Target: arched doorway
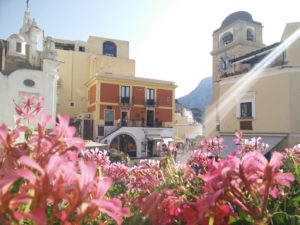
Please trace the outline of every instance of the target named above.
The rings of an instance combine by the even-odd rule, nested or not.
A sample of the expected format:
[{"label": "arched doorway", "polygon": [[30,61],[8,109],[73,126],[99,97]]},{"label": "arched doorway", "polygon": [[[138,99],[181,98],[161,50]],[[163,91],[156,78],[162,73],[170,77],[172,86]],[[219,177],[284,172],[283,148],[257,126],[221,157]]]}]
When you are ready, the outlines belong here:
[{"label": "arched doorway", "polygon": [[137,148],[135,140],[129,135],[125,134],[120,134],[112,140],[110,144],[110,148],[118,149],[118,150],[128,154],[131,157],[136,157],[137,152]]}]

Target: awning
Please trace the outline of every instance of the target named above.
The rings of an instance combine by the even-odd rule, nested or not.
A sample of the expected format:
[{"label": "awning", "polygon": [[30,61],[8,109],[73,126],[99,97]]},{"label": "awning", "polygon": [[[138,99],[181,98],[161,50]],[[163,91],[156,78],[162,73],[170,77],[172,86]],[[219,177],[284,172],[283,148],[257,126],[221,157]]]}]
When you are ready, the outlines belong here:
[{"label": "awning", "polygon": [[184,143],[185,141],[179,137],[175,137],[175,142],[178,143]]},{"label": "awning", "polygon": [[163,138],[163,142],[168,145],[170,141],[171,142],[174,142],[174,139],[172,138]]},{"label": "awning", "polygon": [[85,143],[85,148],[104,148],[108,146],[108,144],[106,144],[95,142],[91,140],[86,140]]},{"label": "awning", "polygon": [[147,135],[146,138],[151,141],[157,141],[164,140],[159,136],[161,135]]},{"label": "awning", "polygon": [[[224,140],[222,143],[222,145],[226,145],[228,147],[224,147],[224,148],[221,153],[221,157],[225,157],[229,155],[230,155],[231,152],[239,150],[238,149],[238,147],[233,140],[238,138],[234,135],[223,135],[225,136],[220,136],[220,138],[224,138]],[[269,146],[264,153],[265,154],[266,154],[277,146],[286,136],[261,136],[261,138],[259,141],[260,144],[264,143],[269,145]],[[249,139],[249,140],[254,137],[254,136],[249,136],[245,135],[244,137],[243,135],[243,139]],[[260,136],[255,136],[257,138]]]},{"label": "awning", "polygon": [[185,135],[186,139],[193,139],[197,137],[198,136],[200,135],[198,134],[193,133],[189,133]]}]

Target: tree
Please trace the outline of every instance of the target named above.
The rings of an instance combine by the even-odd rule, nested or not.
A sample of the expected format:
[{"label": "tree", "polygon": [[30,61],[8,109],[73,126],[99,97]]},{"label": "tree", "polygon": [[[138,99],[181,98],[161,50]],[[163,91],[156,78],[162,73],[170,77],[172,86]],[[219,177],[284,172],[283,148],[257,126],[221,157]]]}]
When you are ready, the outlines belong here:
[{"label": "tree", "polygon": [[202,115],[202,110],[199,108],[191,108],[193,109],[189,109],[191,110],[193,115],[193,119],[199,123],[202,123],[203,122]]}]

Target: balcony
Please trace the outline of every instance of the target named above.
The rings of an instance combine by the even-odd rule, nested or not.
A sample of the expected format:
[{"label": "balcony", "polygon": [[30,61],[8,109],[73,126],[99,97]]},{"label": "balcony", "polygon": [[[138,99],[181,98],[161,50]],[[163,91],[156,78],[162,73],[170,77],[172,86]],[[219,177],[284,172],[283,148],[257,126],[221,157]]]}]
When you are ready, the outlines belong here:
[{"label": "balcony", "polygon": [[145,102],[145,106],[153,106],[153,107],[157,106],[157,102],[156,102],[152,99],[147,99]]},{"label": "balcony", "polygon": [[125,126],[130,127],[163,127],[161,128],[165,127],[168,127],[165,122],[160,121],[156,120],[152,121],[140,120],[142,121],[138,120],[129,120],[127,123],[127,125],[125,125],[121,123],[120,127],[121,126],[127,127]]},{"label": "balcony", "polygon": [[133,103],[130,101],[130,97],[119,97],[119,104],[124,105],[130,105]]}]

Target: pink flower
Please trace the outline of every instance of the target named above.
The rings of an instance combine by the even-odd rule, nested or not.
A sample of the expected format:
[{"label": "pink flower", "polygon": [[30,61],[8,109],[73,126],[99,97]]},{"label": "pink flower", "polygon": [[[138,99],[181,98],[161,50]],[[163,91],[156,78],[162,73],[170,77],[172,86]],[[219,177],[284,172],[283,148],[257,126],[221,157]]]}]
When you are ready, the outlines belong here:
[{"label": "pink flower", "polygon": [[25,102],[18,106],[14,100],[15,108],[15,110],[19,116],[36,121],[36,116],[39,112],[44,110],[42,106],[44,100],[41,96],[37,101],[36,96],[32,95],[29,97],[25,96],[27,95],[25,94],[20,95],[24,98]]},{"label": "pink flower", "polygon": [[[209,171],[205,174],[200,176],[206,183],[205,190],[214,192],[219,191],[223,191],[219,198],[226,200],[235,205],[253,217],[254,219],[264,217],[266,212],[267,199],[269,194],[276,199],[278,190],[281,189],[281,185],[288,186],[288,188],[290,184],[294,179],[294,175],[287,173],[288,174],[280,173],[279,170],[280,162],[283,157],[283,155],[277,152],[273,153],[270,162],[259,152],[248,152],[243,156],[242,160],[232,156],[228,156],[227,160],[214,161]],[[245,190],[251,197],[246,198],[244,194]]]},{"label": "pink flower", "polygon": [[119,162],[115,163],[112,163],[108,165],[104,166],[103,171],[106,176],[110,177],[115,181],[121,180],[126,181],[126,179],[127,175],[130,170],[128,167],[123,164]]},{"label": "pink flower", "polygon": [[201,141],[201,150],[206,152],[210,152],[213,156],[218,157],[220,156],[220,152],[222,151],[225,146],[222,145],[222,142],[225,140],[222,138],[217,137],[213,138],[209,138]]},{"label": "pink flower", "polygon": [[285,149],[286,153],[286,156],[292,158],[296,164],[295,167],[298,164],[300,164],[300,150],[299,146],[295,146],[292,148],[287,148]]}]

